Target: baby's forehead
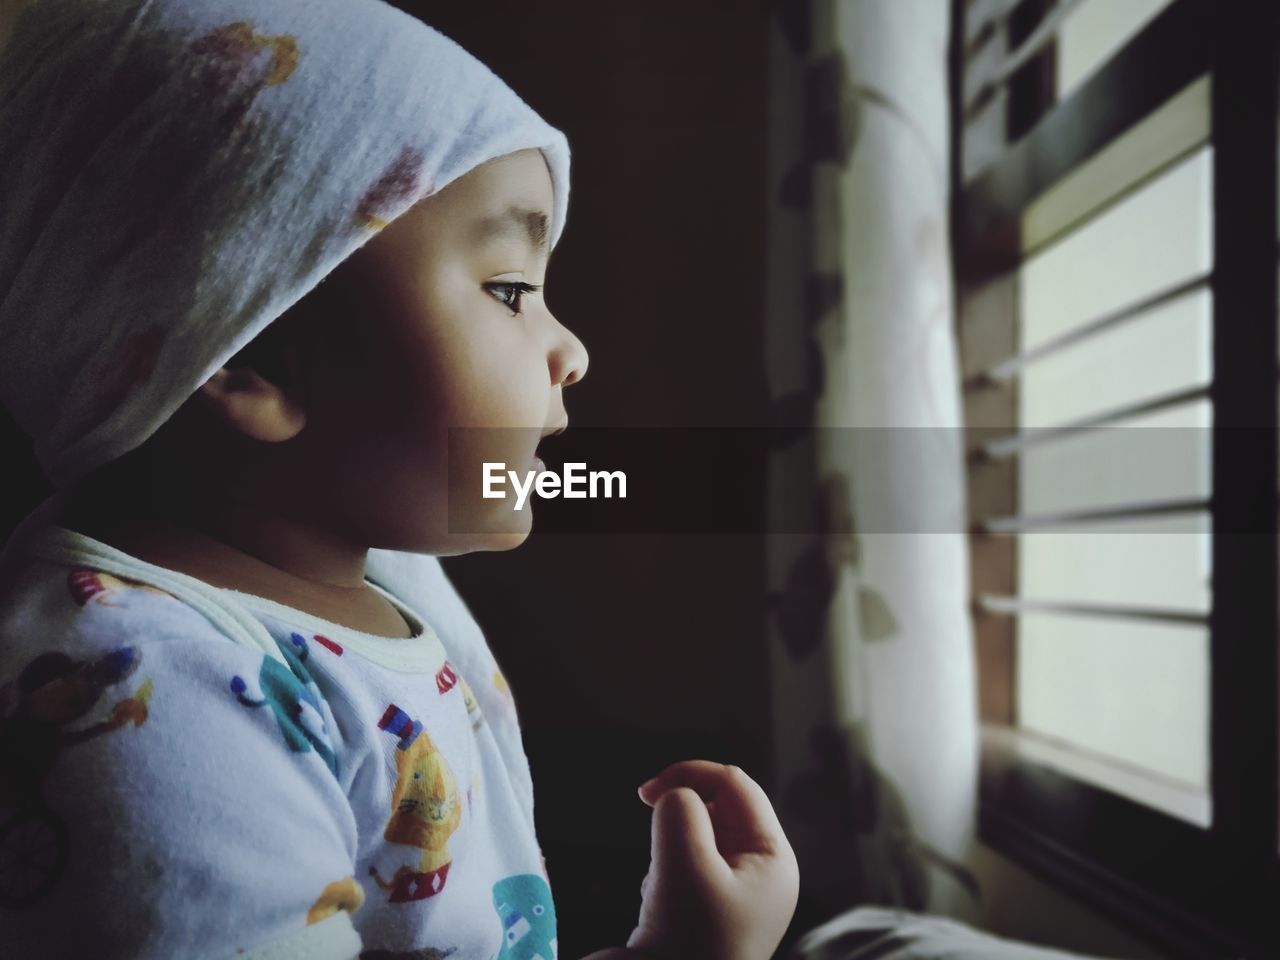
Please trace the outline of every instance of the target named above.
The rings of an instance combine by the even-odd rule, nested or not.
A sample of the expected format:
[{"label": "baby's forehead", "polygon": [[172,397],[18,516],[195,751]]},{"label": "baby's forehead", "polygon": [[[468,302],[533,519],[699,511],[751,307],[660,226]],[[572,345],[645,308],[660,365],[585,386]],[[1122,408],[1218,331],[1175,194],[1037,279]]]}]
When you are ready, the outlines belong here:
[{"label": "baby's forehead", "polygon": [[427,197],[407,213],[425,223],[437,217],[457,228],[469,241],[482,242],[497,238],[522,240],[537,247],[546,247],[550,235],[554,196],[549,171],[540,150],[524,150],[496,158],[480,165]]},{"label": "baby's forehead", "polygon": [[528,268],[535,275],[543,274],[549,258],[553,221],[553,192],[548,170],[539,150],[530,150],[506,155],[484,163],[415,203],[337,266],[307,297],[346,314],[370,293],[376,295],[388,281],[398,284],[428,275],[436,263],[469,259],[504,272]]},{"label": "baby's forehead", "polygon": [[367,246],[377,255],[397,259],[416,256],[422,251],[443,249],[454,253],[481,255],[491,250],[544,260],[549,256],[552,225],[551,198],[531,184],[509,176],[491,175],[468,182],[456,181],[437,194],[424,198],[385,228]]}]

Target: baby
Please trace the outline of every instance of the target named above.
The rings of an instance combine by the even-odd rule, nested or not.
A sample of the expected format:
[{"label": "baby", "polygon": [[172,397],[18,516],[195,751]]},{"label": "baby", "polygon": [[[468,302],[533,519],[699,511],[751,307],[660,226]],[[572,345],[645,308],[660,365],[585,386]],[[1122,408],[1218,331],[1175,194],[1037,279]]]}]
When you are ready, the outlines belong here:
[{"label": "baby", "polygon": [[[568,425],[562,391],[587,373],[586,350],[549,310],[542,286],[567,210],[567,144],[483,66],[441,35],[377,0],[38,1],[23,14],[0,58],[0,200],[12,214],[0,235],[0,394],[61,490],[11,537],[0,565],[0,936],[5,956],[552,959],[557,952],[554,898],[534,833],[532,788],[511,693],[477,626],[444,577],[434,556],[517,547],[530,532],[530,509],[481,497],[480,463],[533,464],[538,441]],[[742,769],[694,759],[673,765],[638,789],[653,810],[652,857],[636,926],[626,943],[592,958],[767,960],[777,948],[797,902],[797,863],[764,792]]]}]

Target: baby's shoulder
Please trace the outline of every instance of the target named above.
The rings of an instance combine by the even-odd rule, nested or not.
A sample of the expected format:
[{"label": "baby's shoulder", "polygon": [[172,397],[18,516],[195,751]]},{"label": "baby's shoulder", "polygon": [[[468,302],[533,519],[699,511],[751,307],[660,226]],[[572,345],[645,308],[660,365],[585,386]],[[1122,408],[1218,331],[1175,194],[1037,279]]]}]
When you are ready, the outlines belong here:
[{"label": "baby's shoulder", "polygon": [[212,641],[225,643],[229,639],[189,603],[153,584],[83,564],[61,564],[37,558],[7,582],[0,597],[0,664],[10,663],[27,651],[64,647],[85,652],[139,643]]},{"label": "baby's shoulder", "polygon": [[[230,956],[241,940],[269,942],[335,913],[331,900],[354,910],[363,895],[353,879],[357,828],[340,779],[340,743],[326,702],[295,653],[281,649],[276,657],[235,640],[200,610],[157,585],[88,566],[34,563],[0,586],[0,841],[34,848],[21,884],[0,883],[0,941],[32,936],[41,956],[79,956],[87,939],[102,939],[112,957],[142,954],[121,938],[137,930],[158,946],[148,956],[184,956],[193,943],[211,944],[210,953]],[[270,921],[259,927],[227,926],[221,915],[191,913],[189,891],[199,888],[210,903],[255,902]],[[57,916],[115,917],[123,888],[126,922],[83,926],[52,923]],[[316,955],[297,944],[289,956]],[[349,943],[356,940],[346,919],[341,921]]]},{"label": "baby's shoulder", "polygon": [[[138,739],[152,754],[171,758],[185,755],[187,732],[200,727],[218,733],[204,742],[226,744],[227,759],[236,759],[250,745],[259,751],[282,743],[295,753],[315,753],[330,774],[337,773],[331,710],[296,650],[284,648],[263,631],[266,641],[258,645],[242,642],[206,611],[154,584],[91,566],[39,561],[7,581],[0,595],[0,778],[15,749],[33,733],[54,735],[58,742],[90,738],[131,725],[154,733]],[[155,715],[168,720],[163,732],[147,719]],[[277,722],[261,723],[262,706]],[[283,740],[261,734],[278,728]]]},{"label": "baby's shoulder", "polygon": [[[149,581],[81,562],[65,563],[36,557],[0,585],[0,718],[13,711],[16,699],[42,688],[72,691],[66,695],[96,701],[111,687],[122,684],[145,662],[147,674],[160,674],[174,690],[212,686],[223,692],[239,678],[251,678],[276,665],[282,675],[295,673],[286,652],[277,655],[277,646],[264,631],[258,643],[248,643],[234,631],[248,632],[222,611],[200,610],[201,597],[184,598]],[[295,685],[312,686],[304,674]]]}]

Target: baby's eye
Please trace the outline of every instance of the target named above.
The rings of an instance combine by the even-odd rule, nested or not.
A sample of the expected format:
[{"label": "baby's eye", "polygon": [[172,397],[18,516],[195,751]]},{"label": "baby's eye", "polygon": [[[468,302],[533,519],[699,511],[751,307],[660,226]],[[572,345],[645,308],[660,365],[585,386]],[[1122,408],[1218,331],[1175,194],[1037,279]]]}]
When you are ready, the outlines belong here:
[{"label": "baby's eye", "polygon": [[521,313],[521,297],[525,294],[537,292],[541,287],[522,282],[514,283],[489,283],[484,286],[492,292],[496,291],[495,298],[514,311],[517,316]]}]

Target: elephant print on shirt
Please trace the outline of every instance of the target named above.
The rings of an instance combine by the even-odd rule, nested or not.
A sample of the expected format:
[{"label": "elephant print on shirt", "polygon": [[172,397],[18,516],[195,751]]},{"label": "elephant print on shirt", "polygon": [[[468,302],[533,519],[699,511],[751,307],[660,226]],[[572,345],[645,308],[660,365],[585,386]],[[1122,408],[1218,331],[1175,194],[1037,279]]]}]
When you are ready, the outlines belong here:
[{"label": "elephant print on shirt", "polygon": [[287,666],[272,658],[264,656],[257,677],[246,679],[238,675],[232,678],[230,687],[242,704],[255,708],[269,706],[274,713],[282,734],[291,751],[304,753],[314,749],[332,772],[337,773],[336,757],[322,712],[320,691],[304,664],[308,654],[305,638],[295,632],[290,636],[294,650],[280,644]]},{"label": "elephant print on shirt", "polygon": [[549,886],[543,877],[533,874],[520,874],[507,877],[495,884],[493,891],[493,903],[503,927],[503,944],[495,960],[556,960],[558,947],[555,909]]}]

